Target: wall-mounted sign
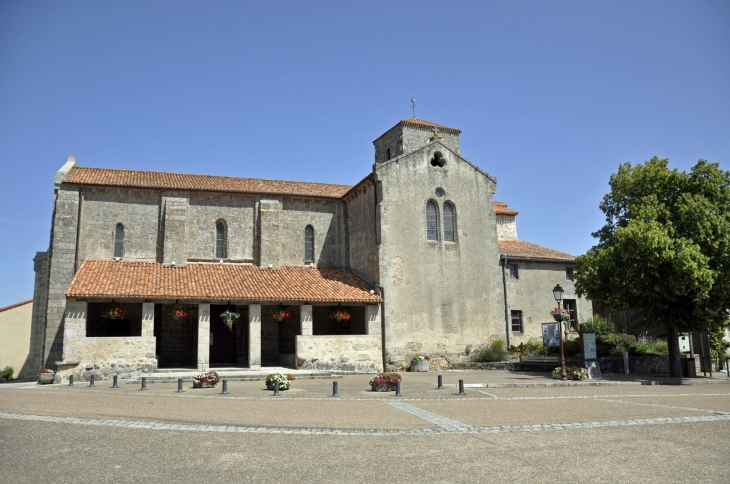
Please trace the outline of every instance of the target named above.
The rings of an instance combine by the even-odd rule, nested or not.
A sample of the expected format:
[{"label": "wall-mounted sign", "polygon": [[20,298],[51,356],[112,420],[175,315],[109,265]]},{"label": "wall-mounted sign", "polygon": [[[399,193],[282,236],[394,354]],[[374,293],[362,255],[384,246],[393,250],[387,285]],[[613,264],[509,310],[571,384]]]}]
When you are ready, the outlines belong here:
[{"label": "wall-mounted sign", "polygon": [[543,345],[545,347],[556,347],[560,345],[559,323],[555,322],[549,323],[542,323]]}]

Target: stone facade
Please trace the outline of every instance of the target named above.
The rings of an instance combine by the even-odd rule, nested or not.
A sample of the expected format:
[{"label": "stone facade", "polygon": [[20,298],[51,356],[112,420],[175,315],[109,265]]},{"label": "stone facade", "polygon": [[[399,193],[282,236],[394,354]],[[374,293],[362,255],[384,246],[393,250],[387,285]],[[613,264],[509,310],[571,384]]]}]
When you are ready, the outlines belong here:
[{"label": "stone facade", "polygon": [[[31,348],[33,362],[61,369],[60,376],[125,375],[178,365],[206,370],[214,360],[251,367],[281,365],[311,368],[370,371],[408,361],[416,353],[434,354],[442,361],[468,361],[470,349],[492,340],[539,336],[539,324],[555,303],[549,299],[555,281],[564,282],[564,262],[520,261],[523,277],[519,282],[505,280],[498,239],[518,239],[514,216],[496,215],[493,206],[497,180],[460,155],[459,130],[413,119],[400,122],[375,141],[375,161],[371,173],[353,187],[326,185],[288,193],[277,186],[267,192],[266,185],[280,182],[259,180],[248,189],[183,188],[167,182],[115,186],[116,172],[106,182],[72,181],[76,161],[72,156],[56,175],[51,241],[47,252],[39,252],[35,260],[36,280]],[[65,296],[71,280],[85,260],[114,260],[116,225],[124,227],[122,264],[145,262],[172,269],[190,264],[249,264],[265,270],[292,266],[343,269],[357,276],[383,304],[349,303],[334,296],[312,297],[312,301],[195,299],[190,300],[121,298],[78,300]],[[87,336],[88,305],[140,304],[127,336]],[[432,201],[437,208],[438,240],[427,240],[426,204]],[[220,311],[229,306],[242,315],[234,330],[221,330]],[[523,310],[527,323],[521,335],[510,334],[510,309]],[[445,209],[447,202],[453,209],[454,240],[446,240]],[[305,229],[313,228],[313,260],[305,255]],[[223,257],[216,256],[217,224],[224,225]],[[352,319],[337,322],[327,316],[334,310],[349,310]],[[187,308],[188,316],[180,321],[167,316],[176,307]],[[578,311],[581,318],[590,317],[590,303],[580,299]],[[292,318],[279,321],[271,316],[276,309],[290,310]],[[88,328],[100,324],[98,310]],[[573,287],[566,283],[566,298]]]}]

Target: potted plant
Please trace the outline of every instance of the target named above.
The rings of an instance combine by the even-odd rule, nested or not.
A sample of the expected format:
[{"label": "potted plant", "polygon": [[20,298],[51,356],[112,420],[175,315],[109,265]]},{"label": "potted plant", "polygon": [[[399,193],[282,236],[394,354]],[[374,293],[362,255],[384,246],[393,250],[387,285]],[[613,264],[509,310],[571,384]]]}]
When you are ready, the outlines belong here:
[{"label": "potted plant", "polygon": [[220,379],[218,375],[215,371],[209,371],[209,372],[196,375],[193,378],[193,388],[214,388],[217,383],[219,383]]},{"label": "potted plant", "polygon": [[290,312],[286,310],[281,309],[272,313],[272,318],[274,318],[278,320],[278,321],[282,321],[284,319],[288,319],[292,316]]},{"label": "potted plant", "polygon": [[274,374],[269,374],[266,379],[266,384],[267,390],[274,390],[275,381],[279,383],[279,390],[287,390],[290,388],[291,382],[295,380],[295,377],[291,374],[285,374],[278,373]]},{"label": "potted plant", "polygon": [[237,322],[240,317],[239,313],[231,311],[230,309],[226,309],[221,315],[223,321],[227,328],[231,331],[234,323]]},{"label": "potted plant", "polygon": [[570,314],[568,310],[564,308],[554,308],[556,309],[550,311],[550,314],[554,317],[555,321],[566,321],[566,322],[570,321]]},{"label": "potted plant", "polygon": [[351,315],[348,311],[339,309],[335,311],[334,311],[329,315],[329,319],[333,320],[342,321],[348,321],[351,319]]},{"label": "potted plant", "polygon": [[174,308],[169,314],[168,312],[168,317],[170,317],[174,320],[177,321],[181,319],[185,318],[189,315],[188,314],[185,310],[179,307]]},{"label": "potted plant", "polygon": [[102,319],[112,319],[110,320],[124,319],[127,313],[126,309],[120,307],[116,307],[106,310],[101,316]]},{"label": "potted plant", "polygon": [[377,376],[373,377],[369,381],[372,391],[382,392],[395,391],[396,387],[396,382],[402,381],[402,374],[395,372],[380,372]]},{"label": "potted plant", "polygon": [[[579,380],[586,379],[588,376],[586,368],[571,366],[566,366],[566,373],[569,379],[575,380]],[[560,379],[562,370],[561,367],[556,367],[553,371],[552,375],[553,379]]]},{"label": "potted plant", "polygon": [[38,384],[52,384],[54,380],[55,376],[55,372],[51,369],[50,369],[44,367],[39,370],[38,375]]},{"label": "potted plant", "polygon": [[420,354],[416,354],[411,361],[410,370],[413,372],[428,372],[430,368],[429,361],[426,357]]}]

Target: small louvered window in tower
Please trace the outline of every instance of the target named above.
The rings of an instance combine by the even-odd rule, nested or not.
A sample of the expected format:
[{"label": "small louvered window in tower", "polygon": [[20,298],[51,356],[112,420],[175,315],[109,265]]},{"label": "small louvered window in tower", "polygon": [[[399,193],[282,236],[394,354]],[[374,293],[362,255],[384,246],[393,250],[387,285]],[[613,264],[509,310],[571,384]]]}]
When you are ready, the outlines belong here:
[{"label": "small louvered window in tower", "polygon": [[427,240],[432,241],[438,241],[438,222],[437,211],[435,203],[431,201],[427,202],[426,211],[427,233]]},{"label": "small louvered window in tower", "polygon": [[444,236],[444,241],[451,242],[455,242],[455,222],[453,206],[449,203],[444,203],[443,214]]},{"label": "small louvered window in tower", "polygon": [[124,226],[120,223],[116,225],[115,231],[114,250],[114,258],[122,258],[123,254]]},{"label": "small louvered window in tower", "polygon": [[226,258],[226,230],[224,222],[218,222],[216,225],[216,236],[215,257],[218,259],[222,259]]},{"label": "small louvered window in tower", "polygon": [[305,229],[305,261],[314,261],[314,230],[312,226],[308,225]]}]

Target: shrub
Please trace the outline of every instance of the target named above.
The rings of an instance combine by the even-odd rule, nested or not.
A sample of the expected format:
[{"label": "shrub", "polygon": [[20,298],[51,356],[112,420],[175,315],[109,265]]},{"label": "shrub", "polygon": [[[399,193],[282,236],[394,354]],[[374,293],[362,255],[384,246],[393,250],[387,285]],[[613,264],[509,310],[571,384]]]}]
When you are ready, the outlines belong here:
[{"label": "shrub", "polygon": [[668,355],[668,342],[653,338],[641,337],[636,342],[630,349],[630,354],[641,355],[658,355],[656,356]]},{"label": "shrub", "polygon": [[635,336],[626,334],[618,333],[620,334],[612,334],[607,336],[602,339],[612,347],[610,351],[611,354],[621,354],[626,351],[630,351],[632,347],[636,345],[637,340]]},{"label": "shrub", "polygon": [[474,361],[481,362],[497,362],[506,360],[508,358],[508,354],[505,342],[501,340],[495,340],[487,347],[479,351],[477,355],[474,357]]},{"label": "shrub", "polygon": [[[565,356],[574,356],[580,354],[580,338],[576,338],[570,340],[564,339],[563,344],[564,352]],[[559,352],[559,347],[558,350]]]},{"label": "shrub", "polygon": [[0,378],[6,378],[7,380],[11,380],[14,372],[14,368],[11,366],[7,366],[2,370],[0,370]]},{"label": "shrub", "polygon": [[599,317],[595,316],[593,318],[587,321],[580,323],[580,330],[585,333],[595,333],[596,338],[605,337],[615,333],[615,327],[612,321],[602,320]]},{"label": "shrub", "polygon": [[[524,356],[543,356],[548,355],[549,349],[544,347],[541,339],[532,337],[525,343],[521,343],[522,350],[524,351]],[[510,354],[514,356],[519,356],[521,350],[520,345],[512,345],[509,349]]]}]

